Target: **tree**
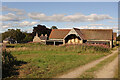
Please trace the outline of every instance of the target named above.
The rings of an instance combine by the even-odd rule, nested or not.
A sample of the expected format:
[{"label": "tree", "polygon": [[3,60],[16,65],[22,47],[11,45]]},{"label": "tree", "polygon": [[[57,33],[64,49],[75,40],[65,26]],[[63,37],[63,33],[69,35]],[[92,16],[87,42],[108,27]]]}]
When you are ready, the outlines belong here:
[{"label": "tree", "polygon": [[8,37],[15,39],[17,42],[22,42],[25,37],[25,34],[19,29],[13,30],[15,29],[7,29],[9,30],[3,33],[2,34],[2,40],[3,40]]},{"label": "tree", "polygon": [[58,29],[56,26],[52,26],[51,29]]},{"label": "tree", "polygon": [[19,30],[21,29],[16,29],[16,33],[15,38],[18,42],[22,42],[25,37],[25,34],[24,33]]},{"label": "tree", "polygon": [[33,40],[33,38],[31,34],[32,33],[28,33],[24,32],[25,36],[24,40],[22,41],[25,42],[29,42]]},{"label": "tree", "polygon": [[49,36],[51,32],[51,29],[48,28],[44,25],[39,25],[35,26],[32,33],[32,37],[34,37],[36,34],[37,32],[40,37],[41,34],[45,35],[46,33],[48,37]]}]

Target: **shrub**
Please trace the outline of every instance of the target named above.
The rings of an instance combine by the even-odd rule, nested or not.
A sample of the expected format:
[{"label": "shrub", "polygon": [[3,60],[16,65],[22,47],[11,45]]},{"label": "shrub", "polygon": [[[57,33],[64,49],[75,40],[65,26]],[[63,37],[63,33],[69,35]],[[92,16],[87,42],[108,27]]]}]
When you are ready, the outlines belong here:
[{"label": "shrub", "polygon": [[16,70],[19,69],[16,67],[22,65],[20,64],[25,64],[27,63],[23,61],[19,61],[15,58],[17,57],[15,57],[11,54],[12,53],[5,50],[7,49],[3,49],[2,52],[2,78],[6,78],[9,77],[7,78],[14,76],[16,76],[20,73]]},{"label": "shrub", "polygon": [[2,76],[3,78],[8,77],[13,74],[13,70],[14,68],[13,67],[16,60],[16,58],[11,55],[9,51],[8,53],[6,50],[3,50],[2,55]]}]

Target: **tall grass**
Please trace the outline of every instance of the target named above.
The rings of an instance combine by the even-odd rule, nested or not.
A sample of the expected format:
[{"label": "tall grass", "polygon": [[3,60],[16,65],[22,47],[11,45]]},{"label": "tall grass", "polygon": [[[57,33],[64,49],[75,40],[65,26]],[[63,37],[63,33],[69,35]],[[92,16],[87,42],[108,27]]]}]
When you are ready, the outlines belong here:
[{"label": "tall grass", "polygon": [[39,43],[30,43],[26,44],[18,44],[8,45],[13,47],[15,48],[8,48],[12,51],[39,51],[47,53],[48,51],[48,53],[51,52],[57,52],[55,53],[59,52],[57,53],[63,52],[60,54],[65,53],[79,53],[77,54],[84,53],[110,53],[110,48],[100,46],[86,45],[88,44],[84,45],[86,44],[82,45],[69,45],[59,46],[47,45],[43,45]]}]

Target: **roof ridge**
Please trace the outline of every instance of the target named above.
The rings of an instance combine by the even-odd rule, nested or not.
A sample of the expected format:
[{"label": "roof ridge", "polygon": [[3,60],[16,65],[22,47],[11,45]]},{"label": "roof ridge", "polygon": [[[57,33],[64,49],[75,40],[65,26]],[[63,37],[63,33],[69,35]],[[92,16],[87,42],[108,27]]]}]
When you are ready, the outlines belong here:
[{"label": "roof ridge", "polygon": [[72,30],[70,29],[51,29],[54,30]]},{"label": "roof ridge", "polygon": [[74,29],[81,30],[78,28],[72,28]]},{"label": "roof ridge", "polygon": [[79,29],[82,30],[114,30],[112,29]]},{"label": "roof ridge", "polygon": [[[84,36],[83,33],[80,31],[80,29],[77,28],[73,28],[78,34],[81,37],[84,39]],[[80,34],[82,34],[80,35]],[[79,31],[79,32],[78,31]],[[80,33],[79,32],[80,32]]]}]

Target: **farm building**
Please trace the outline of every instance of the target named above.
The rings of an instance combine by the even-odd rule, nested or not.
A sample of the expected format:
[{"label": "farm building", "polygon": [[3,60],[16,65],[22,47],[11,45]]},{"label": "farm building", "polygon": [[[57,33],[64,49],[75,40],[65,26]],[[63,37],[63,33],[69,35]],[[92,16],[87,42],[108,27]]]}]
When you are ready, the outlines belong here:
[{"label": "farm building", "polygon": [[[108,44],[112,49],[113,44],[113,40],[116,40],[116,34],[115,32],[114,34],[112,29],[80,29],[74,28],[72,29],[52,29],[52,30],[49,37],[47,39],[45,38],[44,42],[47,44],[48,44],[50,43],[55,45],[60,44],[81,44],[85,43],[96,44],[103,44],[107,45]],[[37,42],[42,41],[42,39],[36,34],[35,38],[34,36],[33,42]],[[37,39],[38,40],[36,41],[34,40]],[[46,37],[47,37],[48,36],[43,36]],[[36,38],[38,38],[40,39],[38,39]]]},{"label": "farm building", "polygon": [[6,37],[3,41],[3,43],[6,43],[13,44],[18,42],[14,39],[9,37],[7,39]]},{"label": "farm building", "polygon": [[34,36],[33,42],[41,42],[46,43],[47,38],[48,38],[46,33],[45,36],[42,34],[41,35],[39,38],[38,33],[36,33],[36,36]]}]

